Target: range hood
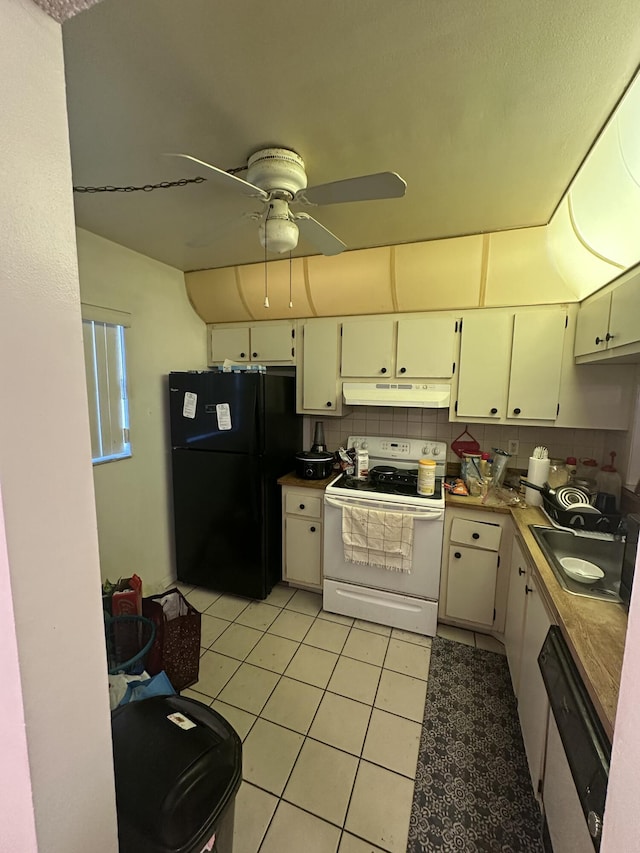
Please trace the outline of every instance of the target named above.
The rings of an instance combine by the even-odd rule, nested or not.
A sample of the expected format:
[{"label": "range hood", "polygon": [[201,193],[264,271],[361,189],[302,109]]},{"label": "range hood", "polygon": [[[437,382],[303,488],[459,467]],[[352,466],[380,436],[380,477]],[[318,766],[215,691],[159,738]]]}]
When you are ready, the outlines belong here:
[{"label": "range hood", "polygon": [[356,383],[344,382],[343,387],[343,394],[346,405],[386,406],[412,407],[429,408],[448,408],[450,401],[450,384],[398,383],[387,382],[371,383]]}]

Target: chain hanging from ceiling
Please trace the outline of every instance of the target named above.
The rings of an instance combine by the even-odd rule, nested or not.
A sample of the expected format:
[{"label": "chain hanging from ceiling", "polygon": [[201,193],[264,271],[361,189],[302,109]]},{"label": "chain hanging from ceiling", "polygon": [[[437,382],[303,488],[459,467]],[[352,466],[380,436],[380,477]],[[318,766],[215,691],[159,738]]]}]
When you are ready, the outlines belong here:
[{"label": "chain hanging from ceiling", "polygon": [[[153,184],[147,184],[139,186],[113,186],[109,185],[103,186],[73,186],[73,191],[79,193],[89,193],[87,194],[106,192],[133,192],[138,191],[149,192],[158,189],[164,189],[187,185],[192,183],[199,184],[208,180],[200,175],[194,178],[184,178],[173,181],[165,181]],[[245,165],[226,170],[229,174],[234,175],[247,169]]]},{"label": "chain hanging from ceiling", "polygon": [[184,186],[191,183],[198,184],[206,181],[207,179],[201,176],[193,178],[184,178],[174,181],[166,181],[154,184],[147,184],[140,186],[134,186],[132,185],[120,187],[110,186],[73,186],[73,191],[79,193],[122,192],[133,192],[138,191],[149,192],[158,189],[165,189],[180,186]]}]

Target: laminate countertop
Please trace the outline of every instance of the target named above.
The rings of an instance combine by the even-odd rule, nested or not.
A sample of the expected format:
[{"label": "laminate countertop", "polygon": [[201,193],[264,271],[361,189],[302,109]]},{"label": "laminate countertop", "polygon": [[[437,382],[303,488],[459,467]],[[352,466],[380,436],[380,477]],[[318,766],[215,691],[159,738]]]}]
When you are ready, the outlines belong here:
[{"label": "laminate countertop", "polygon": [[587,690],[609,738],[613,737],[627,627],[627,614],[622,605],[591,599],[566,592],[556,579],[548,562],[529,529],[529,524],[540,524],[550,526],[547,518],[538,508],[514,509],[512,514],[518,535],[539,582],[537,586],[548,608],[561,630],[583,679]]},{"label": "laminate countertop", "polygon": [[277,479],[278,485],[319,490],[324,490],[329,483],[339,475],[339,472],[334,472],[327,478],[320,480],[311,480],[297,477],[293,471]]}]

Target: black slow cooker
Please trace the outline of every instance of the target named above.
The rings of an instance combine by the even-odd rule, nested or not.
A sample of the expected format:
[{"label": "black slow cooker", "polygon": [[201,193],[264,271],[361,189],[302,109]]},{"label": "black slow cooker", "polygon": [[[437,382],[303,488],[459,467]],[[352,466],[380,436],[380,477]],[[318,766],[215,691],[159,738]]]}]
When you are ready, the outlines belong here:
[{"label": "black slow cooker", "polygon": [[327,478],[332,474],[334,455],[328,451],[315,451],[302,451],[296,454],[296,474],[300,479],[318,480]]}]

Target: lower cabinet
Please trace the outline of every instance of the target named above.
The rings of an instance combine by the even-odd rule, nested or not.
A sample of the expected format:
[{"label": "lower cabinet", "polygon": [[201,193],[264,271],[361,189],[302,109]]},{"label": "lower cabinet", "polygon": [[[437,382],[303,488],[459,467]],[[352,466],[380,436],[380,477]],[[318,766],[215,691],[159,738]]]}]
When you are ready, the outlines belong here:
[{"label": "lower cabinet", "polygon": [[525,589],[525,612],[520,659],[520,667],[518,697],[518,711],[528,765],[534,792],[539,796],[541,791],[541,784],[543,773],[549,705],[546,690],[538,664],[538,656],[552,622],[533,579],[529,576]]},{"label": "lower cabinet", "polygon": [[513,542],[509,575],[509,589],[504,634],[504,642],[514,693],[518,698],[521,660],[523,630],[524,626],[526,597],[525,589],[528,579],[528,566],[517,539],[515,537]]},{"label": "lower cabinet", "polygon": [[513,542],[508,601],[505,625],[505,648],[518,708],[518,712],[533,789],[537,797],[541,795],[549,711],[549,705],[546,690],[538,664],[538,656],[550,627],[554,622],[545,605],[519,539],[515,537]]},{"label": "lower cabinet", "polygon": [[318,590],[322,588],[323,497],[322,491],[317,490],[282,486],[283,548],[283,579],[293,586]]},{"label": "lower cabinet", "polygon": [[446,512],[440,591],[439,618],[443,621],[464,627],[503,632],[508,578],[506,574],[509,562],[504,558],[511,540],[511,522],[508,516],[488,511],[448,508]]}]

